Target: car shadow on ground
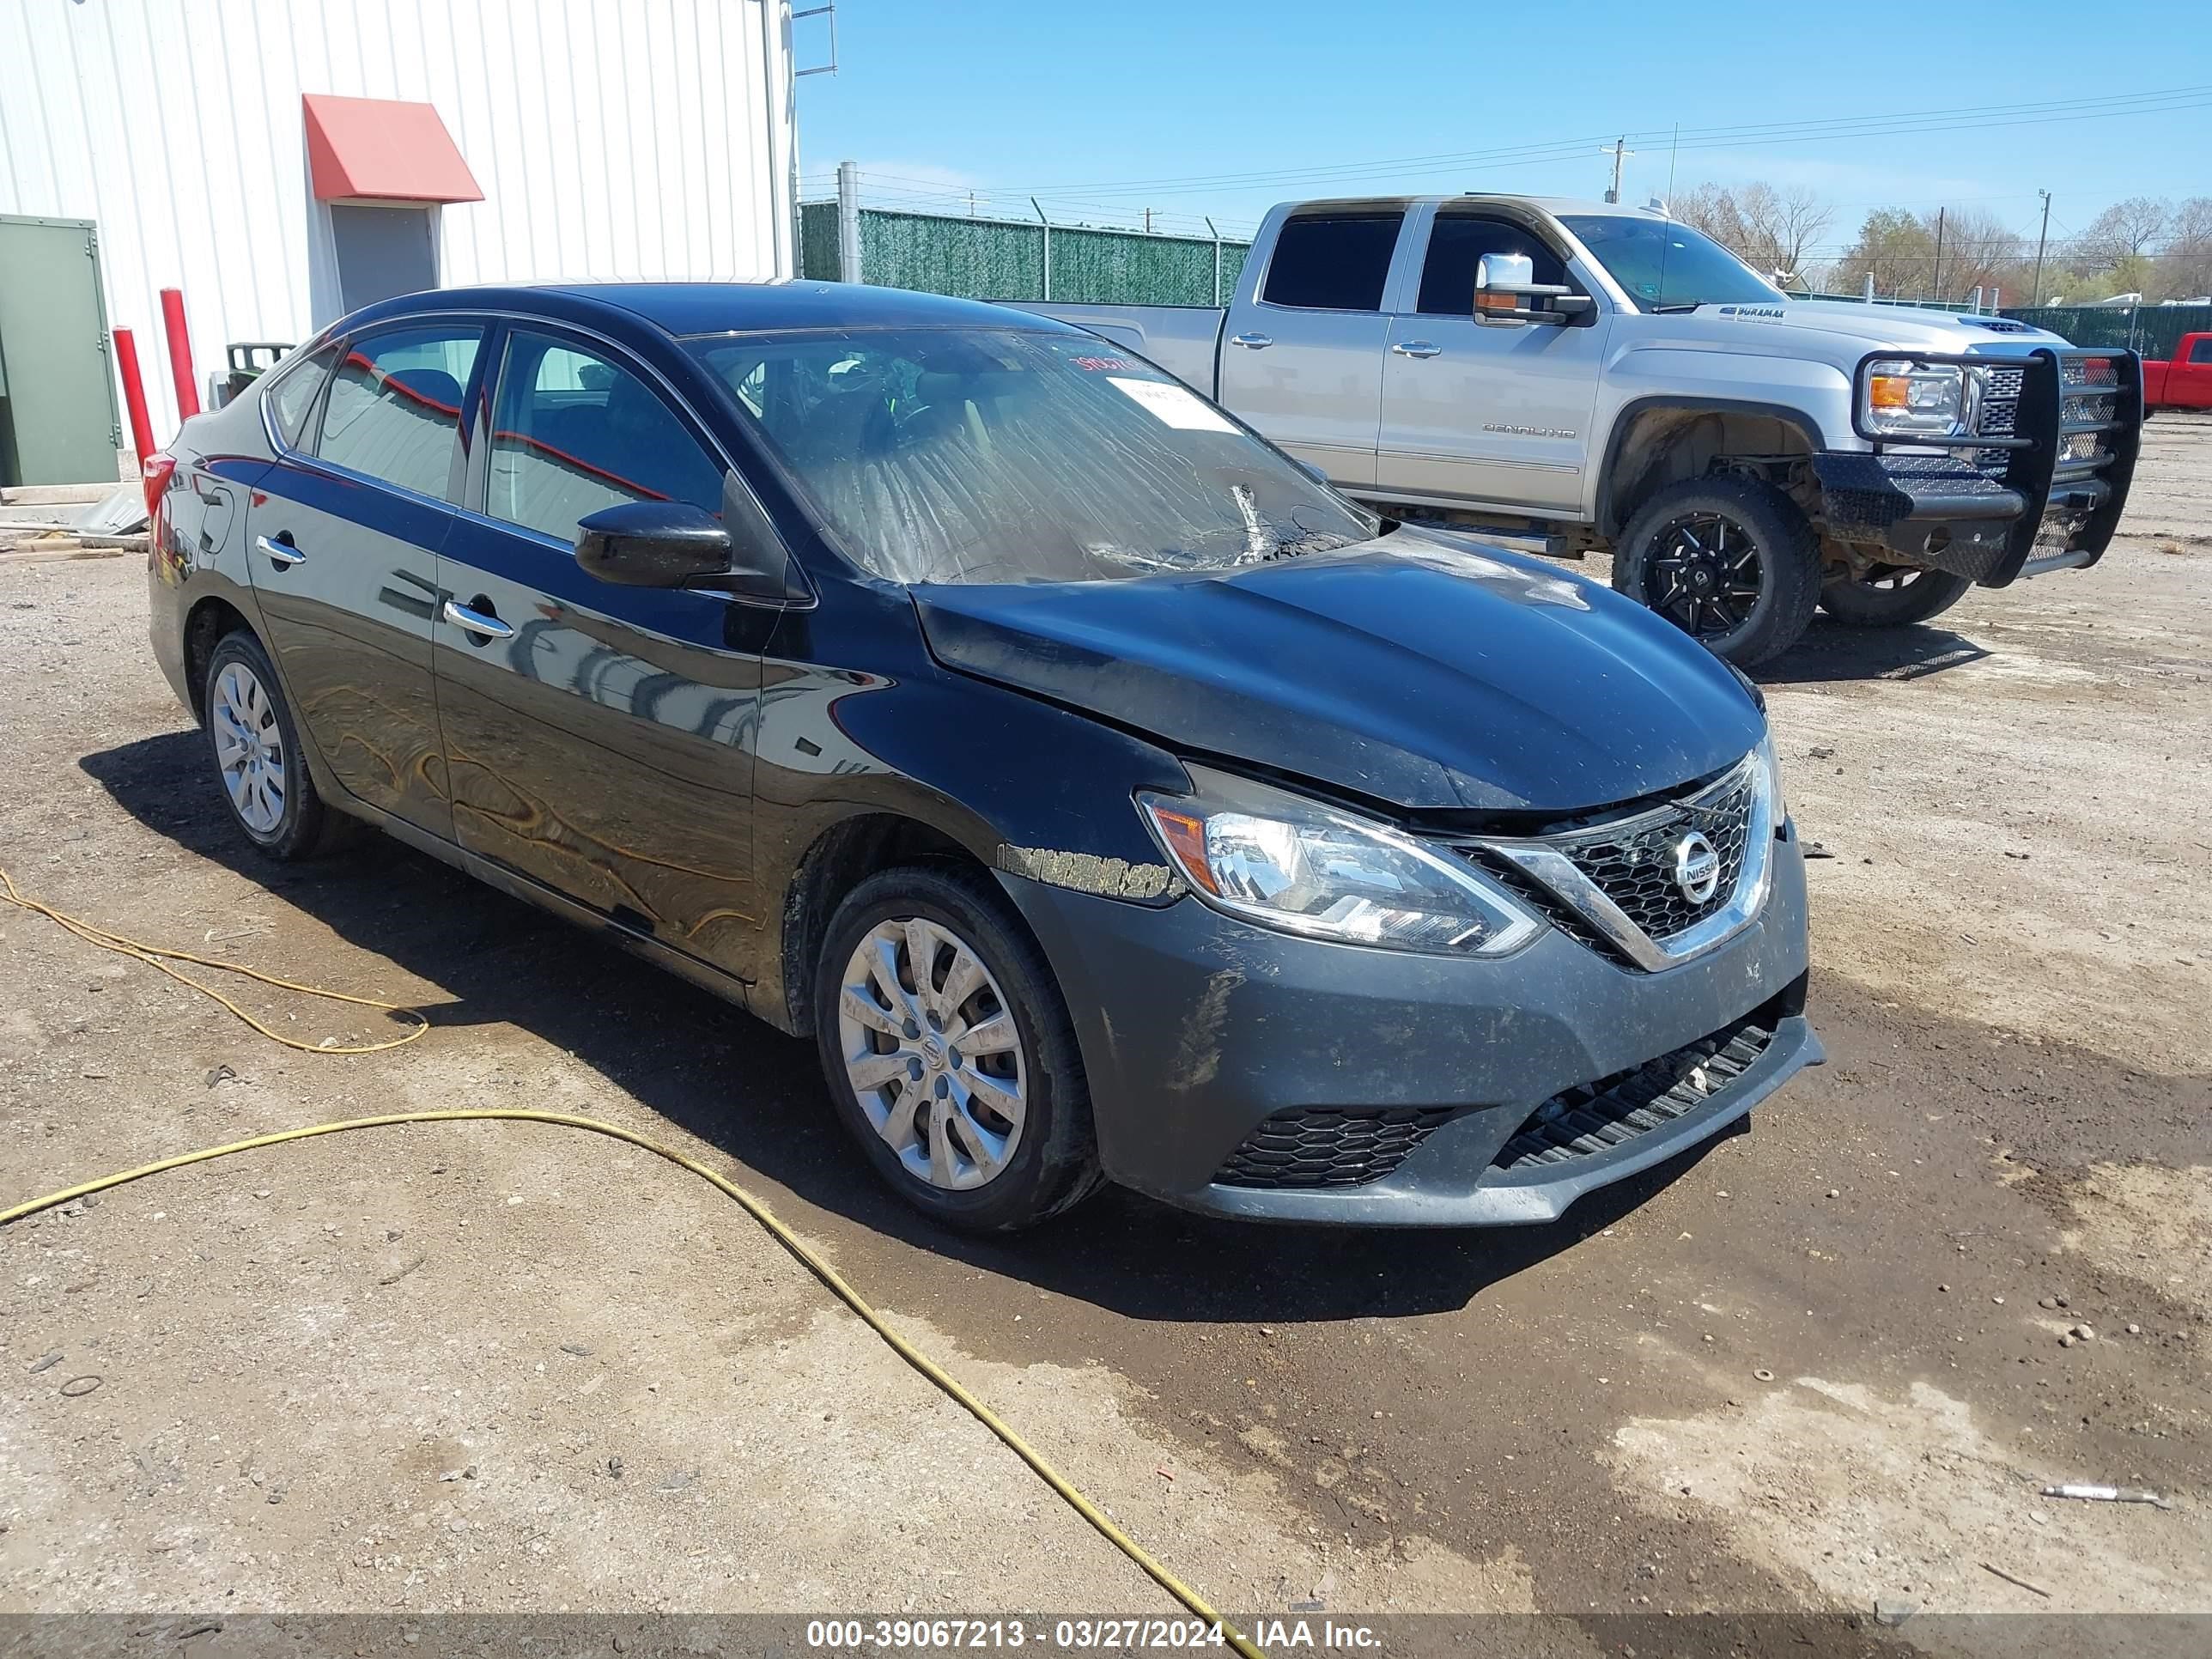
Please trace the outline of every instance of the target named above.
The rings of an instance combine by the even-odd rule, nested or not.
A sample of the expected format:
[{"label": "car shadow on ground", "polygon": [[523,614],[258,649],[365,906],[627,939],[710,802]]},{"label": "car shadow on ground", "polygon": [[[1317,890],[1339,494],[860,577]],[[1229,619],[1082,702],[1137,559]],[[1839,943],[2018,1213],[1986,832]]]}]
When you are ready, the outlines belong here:
[{"label": "car shadow on ground", "polygon": [[1976,641],[1942,627],[1923,624],[1884,629],[1857,628],[1836,623],[1820,618],[1789,650],[1752,671],[1752,677],[1762,685],[1784,685],[1880,679],[1899,681],[1922,678],[1987,658],[1991,653]]},{"label": "car shadow on ground", "polygon": [[[511,1025],[571,1054],[647,1107],[791,1193],[823,1218],[789,1213],[801,1228],[844,1234],[837,1223],[914,1248],[892,1270],[894,1285],[928,1273],[932,1258],[1004,1276],[1138,1319],[1283,1322],[1421,1314],[1462,1308],[1486,1290],[1610,1225],[1704,1156],[1725,1135],[1583,1200],[1559,1222],[1539,1227],[1413,1232],[1264,1225],[1198,1217],[1115,1188],[1038,1231],[979,1239],[939,1229],[887,1192],[832,1115],[811,1041],[795,1040],[656,967],[376,834],[306,865],[275,866],[252,850],[221,803],[199,732],[184,730],[85,756],[79,764],[127,813],[191,852],[265,886],[350,945],[387,959],[444,993],[424,1011],[439,1030]],[[131,925],[159,943],[173,931],[143,915]]]}]

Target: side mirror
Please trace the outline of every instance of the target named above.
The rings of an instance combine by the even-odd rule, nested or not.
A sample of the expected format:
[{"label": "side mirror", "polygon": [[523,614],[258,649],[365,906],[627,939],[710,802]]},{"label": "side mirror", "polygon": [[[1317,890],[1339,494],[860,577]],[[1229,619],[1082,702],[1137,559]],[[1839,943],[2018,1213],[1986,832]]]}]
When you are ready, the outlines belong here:
[{"label": "side mirror", "polygon": [[580,520],[575,549],[578,565],[599,580],[621,585],[674,588],[699,586],[729,574],[733,545],[728,531],[720,518],[693,504],[671,501],[638,501],[617,504]]},{"label": "side mirror", "polygon": [[1559,325],[1593,309],[1595,302],[1563,285],[1535,284],[1532,257],[1523,254],[1486,253],[1478,258],[1473,311],[1475,322],[1488,326],[1516,327],[1534,322]]},{"label": "side mirror", "polygon": [[724,510],[720,517],[689,502],[629,501],[602,509],[580,520],[574,550],[579,567],[598,580],[613,584],[672,588],[704,588],[776,604],[809,596],[780,538],[750,490],[732,475],[724,480]]}]

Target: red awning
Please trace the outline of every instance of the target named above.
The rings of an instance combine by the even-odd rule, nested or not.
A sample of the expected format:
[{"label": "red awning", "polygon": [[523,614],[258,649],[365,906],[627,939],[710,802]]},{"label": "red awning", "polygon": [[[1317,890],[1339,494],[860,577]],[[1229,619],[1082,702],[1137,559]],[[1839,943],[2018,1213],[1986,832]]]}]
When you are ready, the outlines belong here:
[{"label": "red awning", "polygon": [[365,200],[430,204],[481,201],[483,195],[434,107],[427,103],[305,94],[304,118],[313,195],[320,200]]}]

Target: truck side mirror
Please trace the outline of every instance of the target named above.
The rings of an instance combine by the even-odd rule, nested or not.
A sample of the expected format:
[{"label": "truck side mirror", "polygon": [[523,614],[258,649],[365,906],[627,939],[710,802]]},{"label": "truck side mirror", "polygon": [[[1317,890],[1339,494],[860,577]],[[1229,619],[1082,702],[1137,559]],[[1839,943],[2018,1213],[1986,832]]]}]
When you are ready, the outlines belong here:
[{"label": "truck side mirror", "polygon": [[1474,320],[1486,326],[1517,327],[1532,322],[1561,325],[1593,308],[1593,301],[1563,285],[1534,283],[1533,259],[1527,254],[1491,253],[1481,254],[1477,262],[1473,307]]}]

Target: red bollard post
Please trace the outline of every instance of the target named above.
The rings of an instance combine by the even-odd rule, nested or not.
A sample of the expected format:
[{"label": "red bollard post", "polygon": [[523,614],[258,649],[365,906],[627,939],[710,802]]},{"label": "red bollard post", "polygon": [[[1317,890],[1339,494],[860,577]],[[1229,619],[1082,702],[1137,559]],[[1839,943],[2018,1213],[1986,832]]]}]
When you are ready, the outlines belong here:
[{"label": "red bollard post", "polygon": [[199,414],[200,410],[180,289],[171,288],[160,290],[166,329],[173,380],[179,421]]},{"label": "red bollard post", "polygon": [[118,369],[122,382],[135,449],[142,465],[155,451],[140,364],[131,330],[118,327],[113,332]]}]

